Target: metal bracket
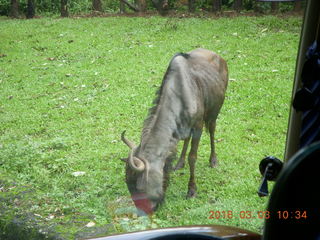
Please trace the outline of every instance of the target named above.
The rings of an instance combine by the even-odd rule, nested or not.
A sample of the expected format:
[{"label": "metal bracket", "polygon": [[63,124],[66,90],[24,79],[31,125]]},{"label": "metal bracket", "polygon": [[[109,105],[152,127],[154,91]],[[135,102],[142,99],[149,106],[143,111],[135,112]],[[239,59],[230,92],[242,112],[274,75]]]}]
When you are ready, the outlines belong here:
[{"label": "metal bracket", "polygon": [[269,192],[268,189],[268,185],[267,181],[275,181],[280,172],[282,168],[283,164],[280,160],[272,156],[265,157],[267,158],[262,159],[259,165],[259,169],[262,176],[262,180],[257,192],[260,198],[261,197],[268,196]]}]

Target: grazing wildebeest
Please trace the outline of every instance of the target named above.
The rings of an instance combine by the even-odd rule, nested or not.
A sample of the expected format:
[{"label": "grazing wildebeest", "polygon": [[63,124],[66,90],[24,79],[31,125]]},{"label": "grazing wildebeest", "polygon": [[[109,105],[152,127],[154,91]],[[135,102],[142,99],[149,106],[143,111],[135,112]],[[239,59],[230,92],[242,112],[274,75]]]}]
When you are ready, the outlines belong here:
[{"label": "grazing wildebeest", "polygon": [[172,58],[154,103],[154,107],[150,109],[148,118],[144,122],[140,144],[137,146],[125,137],[125,132],[122,133],[121,138],[124,143],[129,146],[130,150],[129,156],[126,160],[126,183],[137,208],[143,210],[148,213],[154,211],[164,198],[164,194],[167,186],[171,161],[174,155],[177,144],[179,140],[184,140],[184,144],[180,159],[175,169],[183,168],[186,152],[191,137],[191,149],[188,158],[190,169],[190,176],[187,197],[192,197],[196,195],[195,171],[195,164],[197,156],[197,151],[204,123],[210,134],[211,145],[210,166],[213,167],[217,161],[215,152],[214,141],[214,134],[217,117],[224,100],[228,81],[228,73],[226,61],[215,53],[205,49],[196,49],[188,53],[181,53],[177,54]]}]

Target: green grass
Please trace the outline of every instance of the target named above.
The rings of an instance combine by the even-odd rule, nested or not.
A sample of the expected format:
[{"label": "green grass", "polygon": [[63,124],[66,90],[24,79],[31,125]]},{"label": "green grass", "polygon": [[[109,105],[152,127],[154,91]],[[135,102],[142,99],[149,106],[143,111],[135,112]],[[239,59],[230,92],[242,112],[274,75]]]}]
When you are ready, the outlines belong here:
[{"label": "green grass", "polygon": [[[20,188],[33,189],[31,197],[11,202],[10,207],[14,213],[31,212],[39,220],[59,231],[67,238],[74,238],[78,232],[86,231],[88,222],[94,222],[96,227],[106,228],[110,232],[121,232],[154,227],[164,227],[195,224],[226,224],[260,232],[264,221],[257,219],[240,219],[240,211],[262,211],[266,209],[267,198],[260,199],[256,193],[260,178],[258,167],[259,161],[268,154],[283,157],[293,76],[300,32],[301,18],[265,16],[210,19],[190,18],[124,18],[120,17],[77,19],[0,20],[0,178],[3,182],[0,186],[0,196],[5,196]],[[230,81],[224,106],[218,120],[216,136],[219,140],[216,146],[220,166],[214,169],[207,167],[210,150],[208,134],[204,134],[200,145],[196,170],[198,189],[198,198],[185,200],[189,173],[188,168],[172,173],[171,182],[166,195],[166,202],[152,218],[137,218],[132,212],[132,205],[124,179],[124,165],[119,159],[128,155],[128,149],[120,140],[121,131],[127,130],[127,136],[138,143],[142,125],[171,57],[176,53],[189,51],[199,46],[217,52],[228,61]],[[209,211],[232,211],[233,219],[209,219]],[[83,176],[74,177],[73,172],[85,172]]]}]

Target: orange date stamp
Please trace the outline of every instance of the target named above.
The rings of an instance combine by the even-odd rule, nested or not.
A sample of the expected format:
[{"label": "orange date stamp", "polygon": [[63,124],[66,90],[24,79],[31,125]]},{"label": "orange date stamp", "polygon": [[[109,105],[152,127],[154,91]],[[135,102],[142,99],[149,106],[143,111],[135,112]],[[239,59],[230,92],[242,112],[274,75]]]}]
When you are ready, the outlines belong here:
[{"label": "orange date stamp", "polygon": [[224,211],[216,211],[210,210],[209,213],[208,219],[236,219],[234,218],[243,219],[262,219],[267,220],[271,218],[275,219],[274,218],[282,220],[291,219],[302,220],[306,220],[308,215],[306,210],[298,210],[292,211],[284,210],[273,212],[275,213],[266,210],[264,211],[251,211],[247,210],[241,211],[234,211],[230,210]]}]

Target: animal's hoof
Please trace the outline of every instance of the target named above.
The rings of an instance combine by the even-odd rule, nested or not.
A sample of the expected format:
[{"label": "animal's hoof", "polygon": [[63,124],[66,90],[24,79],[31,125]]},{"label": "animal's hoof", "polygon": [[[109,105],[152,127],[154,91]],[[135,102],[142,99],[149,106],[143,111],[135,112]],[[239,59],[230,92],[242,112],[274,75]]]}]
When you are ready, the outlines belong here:
[{"label": "animal's hoof", "polygon": [[218,166],[218,162],[215,156],[214,158],[210,159],[210,167],[213,168],[217,167]]},{"label": "animal's hoof", "polygon": [[186,197],[189,198],[193,198],[197,196],[197,194],[195,190],[192,189],[188,191],[188,193]]},{"label": "animal's hoof", "polygon": [[176,171],[180,169],[184,168],[185,163],[184,162],[180,162],[180,160],[174,168],[174,171]]},{"label": "animal's hoof", "polygon": [[213,162],[215,163],[210,163],[210,167],[213,168],[217,167],[218,166],[217,162]]}]

